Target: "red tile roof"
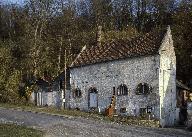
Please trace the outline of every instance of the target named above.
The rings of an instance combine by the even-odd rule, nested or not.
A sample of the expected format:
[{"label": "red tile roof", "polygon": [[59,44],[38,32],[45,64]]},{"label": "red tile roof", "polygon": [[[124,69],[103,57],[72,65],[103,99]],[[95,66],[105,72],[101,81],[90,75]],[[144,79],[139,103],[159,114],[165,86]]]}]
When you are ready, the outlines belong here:
[{"label": "red tile roof", "polygon": [[132,39],[133,40],[118,40],[107,43],[100,45],[95,45],[90,48],[87,48],[82,51],[75,60],[72,64],[71,67],[76,67],[93,64],[98,63],[115,60],[120,59],[128,58],[133,57],[141,56],[152,55],[157,54],[159,49],[161,45],[166,32],[166,29],[162,30],[158,30],[152,31],[150,32]]}]

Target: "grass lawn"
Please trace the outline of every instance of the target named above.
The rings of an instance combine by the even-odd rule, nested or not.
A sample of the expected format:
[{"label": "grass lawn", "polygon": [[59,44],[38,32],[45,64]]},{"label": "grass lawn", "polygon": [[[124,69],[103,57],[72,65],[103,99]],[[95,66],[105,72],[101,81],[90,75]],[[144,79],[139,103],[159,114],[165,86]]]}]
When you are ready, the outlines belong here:
[{"label": "grass lawn", "polygon": [[43,132],[35,129],[24,127],[26,126],[20,126],[13,124],[0,124],[0,137],[41,137],[43,136]]}]

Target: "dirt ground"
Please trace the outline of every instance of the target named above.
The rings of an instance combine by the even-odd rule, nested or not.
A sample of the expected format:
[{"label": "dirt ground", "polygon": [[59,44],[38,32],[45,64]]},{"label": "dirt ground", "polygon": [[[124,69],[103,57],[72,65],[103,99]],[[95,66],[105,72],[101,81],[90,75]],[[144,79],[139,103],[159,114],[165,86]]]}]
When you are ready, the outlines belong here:
[{"label": "dirt ground", "polygon": [[29,112],[18,110],[14,110],[10,109],[0,108],[0,123],[16,123],[20,125],[24,125],[35,128],[40,129],[44,131],[46,137],[141,137],[192,137],[192,132],[188,132],[188,131],[184,129],[168,128],[150,128],[134,126],[121,125],[116,123],[112,123],[104,121],[98,120],[89,119],[78,117],[73,117],[55,116],[47,114],[42,114]]}]

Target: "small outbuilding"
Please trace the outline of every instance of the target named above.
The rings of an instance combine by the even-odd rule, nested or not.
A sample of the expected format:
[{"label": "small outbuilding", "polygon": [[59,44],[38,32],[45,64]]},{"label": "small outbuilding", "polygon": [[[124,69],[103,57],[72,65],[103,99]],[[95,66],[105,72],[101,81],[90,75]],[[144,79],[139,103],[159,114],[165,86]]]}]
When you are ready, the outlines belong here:
[{"label": "small outbuilding", "polygon": [[[48,81],[47,78],[42,79],[38,79],[34,85],[35,86],[34,90],[31,95],[31,102],[38,106],[51,106],[59,108],[63,107],[64,108],[69,108],[69,102],[68,104],[70,97],[69,98],[70,92],[69,87],[70,89],[69,80],[69,70],[67,70],[65,75],[65,72],[60,73],[59,75],[52,80],[49,77]],[[65,80],[65,76],[66,74],[66,78]],[[66,80],[66,85],[65,83]]]},{"label": "small outbuilding", "polygon": [[40,106],[58,106],[58,103],[60,99],[60,96],[58,92],[57,91],[53,91],[52,88],[52,82],[45,81],[44,79],[38,79],[35,84],[35,89],[32,93],[31,96],[31,100],[35,105]]}]

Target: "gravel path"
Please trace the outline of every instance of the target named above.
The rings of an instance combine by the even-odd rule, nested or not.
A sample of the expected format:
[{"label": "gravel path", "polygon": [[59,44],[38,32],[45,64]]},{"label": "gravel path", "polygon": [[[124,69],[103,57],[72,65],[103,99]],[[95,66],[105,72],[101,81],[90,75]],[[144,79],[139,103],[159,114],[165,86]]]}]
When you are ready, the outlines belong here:
[{"label": "gravel path", "polygon": [[0,109],[0,123],[15,123],[32,127],[43,130],[46,132],[45,136],[48,137],[103,137],[156,137],[192,137],[192,132],[189,132],[182,129],[163,128],[148,128],[133,126],[120,125],[115,123],[110,123],[108,122],[82,118],[68,117],[55,116],[47,114],[43,114],[28,112],[24,112],[24,111],[1,108]]}]

